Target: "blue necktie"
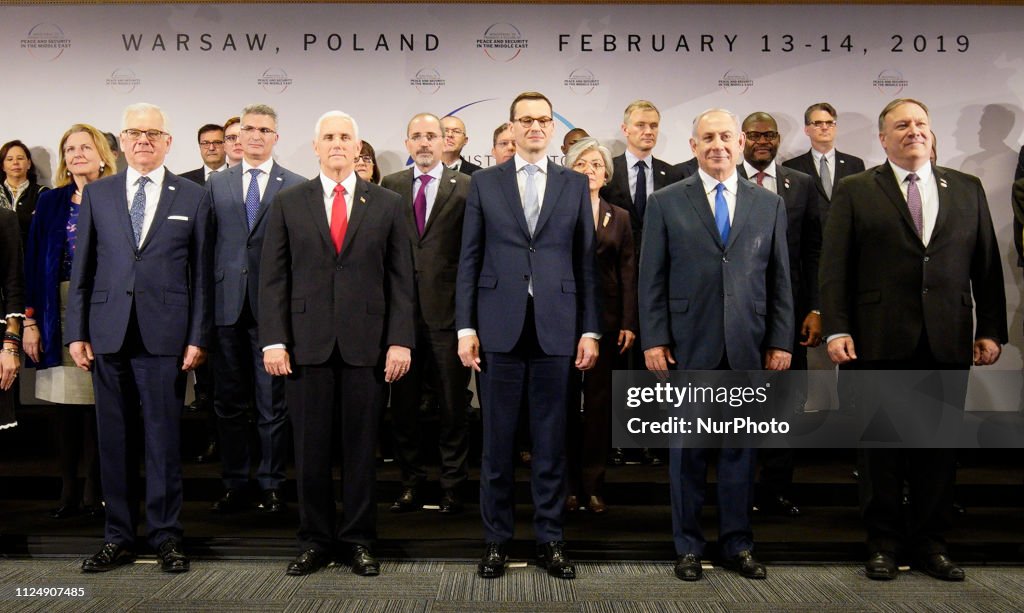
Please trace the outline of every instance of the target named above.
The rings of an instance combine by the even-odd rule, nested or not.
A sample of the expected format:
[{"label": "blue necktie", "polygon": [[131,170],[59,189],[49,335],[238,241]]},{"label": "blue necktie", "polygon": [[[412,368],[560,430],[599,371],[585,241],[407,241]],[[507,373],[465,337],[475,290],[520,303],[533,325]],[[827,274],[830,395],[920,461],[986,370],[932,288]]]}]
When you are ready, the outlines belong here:
[{"label": "blue necktie", "polygon": [[253,168],[248,171],[251,176],[245,199],[245,205],[248,227],[251,232],[257,215],[259,210],[260,200],[258,177],[261,172],[259,168]]},{"label": "blue necktie", "polygon": [[539,198],[535,182],[535,176],[539,169],[538,165],[528,164],[523,167],[528,174],[526,181],[523,199],[524,212],[531,236],[533,235],[539,218],[540,210],[540,205]]},{"label": "blue necktie", "polygon": [[725,187],[723,183],[719,183],[716,187],[715,206],[715,215],[716,225],[719,231],[723,244],[727,244],[730,231],[730,223],[729,218],[728,205],[724,195]]},{"label": "blue necktie", "polygon": [[143,227],[145,217],[146,201],[145,187],[151,180],[145,176],[141,176],[137,181],[138,189],[133,198],[129,211],[136,247],[141,246]]},{"label": "blue necktie", "polygon": [[647,191],[646,164],[640,160],[635,166],[637,170],[636,183],[636,187],[633,202],[639,217],[643,220],[647,201]]}]

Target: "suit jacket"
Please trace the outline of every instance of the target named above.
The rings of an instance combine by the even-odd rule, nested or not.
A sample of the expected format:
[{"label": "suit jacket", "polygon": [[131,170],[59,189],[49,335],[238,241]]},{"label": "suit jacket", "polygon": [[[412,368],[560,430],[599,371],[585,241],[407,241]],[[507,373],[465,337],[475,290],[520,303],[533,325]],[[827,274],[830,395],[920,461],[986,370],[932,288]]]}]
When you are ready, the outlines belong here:
[{"label": "suit jacket", "polygon": [[249,230],[244,201],[242,163],[212,175],[207,186],[215,223],[214,264],[214,319],[217,326],[230,326],[237,322],[247,298],[254,317],[258,317],[258,290],[260,262],[266,226],[266,215],[274,198],[281,189],[305,182],[304,178],[286,169],[274,162],[257,214],[253,228]]},{"label": "suit jacket", "polygon": [[516,179],[515,157],[502,164],[484,169],[473,175],[466,208],[456,294],[456,328],[477,330],[483,352],[511,352],[520,338],[526,314],[529,280],[533,281],[535,327],[541,348],[548,355],[574,355],[581,333],[600,331],[594,249],[594,227],[588,184],[585,176],[548,161],[545,193],[534,235],[530,236]]},{"label": "suit jacket", "polygon": [[415,337],[413,268],[410,243],[400,195],[357,178],[351,215],[340,254],[335,251],[325,210],[322,183],[318,177],[278,192],[269,211],[261,261],[259,293],[259,333],[261,346],[282,343],[290,348],[294,361],[301,366],[326,363],[336,347],[346,364],[362,367],[378,366],[388,345],[415,348]]},{"label": "suit jacket", "polygon": [[1018,256],[1018,266],[1024,266],[1024,177],[1014,182],[1012,189],[1012,200],[1011,202],[1014,215],[1013,231],[1014,233],[1014,243]]},{"label": "suit jacket", "polygon": [[641,335],[644,350],[658,346],[670,346],[680,369],[715,369],[727,352],[730,367],[737,370],[760,370],[763,366],[763,352],[771,347],[791,351],[795,333],[786,228],[785,204],[782,198],[740,177],[728,244],[723,245],[700,176],[694,175],[652,195],[648,201],[640,263],[639,292]]},{"label": "suit jacket", "polygon": [[[643,228],[643,221],[633,203],[633,194],[629,188],[629,174],[626,164],[625,153],[613,158],[612,177],[611,181],[600,190],[600,197],[612,204],[625,209],[630,215],[635,239],[637,245]],[[654,177],[654,189],[657,190],[683,179],[682,170],[659,159],[652,158],[652,170]]]},{"label": "suit jacket", "polygon": [[205,186],[206,182],[206,171],[205,166],[198,168],[181,174],[180,177],[191,181],[201,186]]},{"label": "suit jacket", "polygon": [[34,183],[30,183],[27,188],[23,191],[16,202],[12,202],[13,195],[4,182],[0,180],[0,189],[2,189],[7,201],[10,202],[17,215],[19,225],[22,244],[26,244],[29,231],[39,196],[49,190],[49,188]]},{"label": "suit jacket", "polygon": [[138,329],[146,349],[151,355],[180,355],[188,344],[207,348],[212,325],[210,292],[212,265],[212,226],[209,200],[204,189],[167,171],[150,229],[140,247],[135,245],[126,193],[126,172],[90,183],[83,191],[69,292],[64,342],[89,341],[96,353],[116,353],[122,348],[133,309],[137,314]]},{"label": "suit jacket", "polygon": [[413,211],[414,189],[412,168],[385,176],[380,184],[402,196],[404,218],[407,224],[407,230],[412,242],[412,252],[415,271],[416,291],[419,315],[428,327],[438,330],[453,330],[455,325],[455,293],[466,199],[471,181],[468,174],[444,167],[433,206],[426,221],[423,236],[418,236]]},{"label": "suit jacket", "polygon": [[482,167],[473,163],[468,161],[465,157],[460,156],[461,163],[459,168],[459,172],[467,175],[471,175],[477,171],[481,170]]},{"label": "suit jacket", "polygon": [[13,313],[23,313],[25,308],[24,295],[24,272],[20,230],[17,215],[9,209],[0,208],[0,317]]},{"label": "suit jacket", "polygon": [[[831,200],[826,194],[822,186],[815,161],[811,149],[804,154],[785,161],[781,165],[810,175],[814,181],[821,197],[821,214],[823,226],[827,217]],[[864,171],[865,167],[863,160],[855,156],[843,153],[836,150],[835,155],[836,164],[833,183],[833,196],[837,186],[842,178]]]},{"label": "suit jacket", "polygon": [[[822,239],[822,228],[820,216],[820,193],[815,189],[812,178],[804,173],[776,164],[776,190],[786,204],[787,226],[787,238],[794,303],[798,332],[803,318],[812,310],[820,310],[820,296],[818,286],[818,273]],[[737,169],[741,177],[749,179],[744,165],[740,164]]]},{"label": "suit jacket", "polygon": [[699,166],[698,161],[695,157],[678,164],[673,167],[680,180],[681,180],[697,173]]},{"label": "suit jacket", "polygon": [[1015,171],[1014,180],[1016,181],[1024,178],[1024,147],[1021,147],[1018,155],[1018,159],[1017,166]]},{"label": "suit jacket", "polygon": [[596,244],[597,271],[599,282],[599,297],[601,306],[602,334],[617,336],[620,330],[640,331],[637,316],[637,256],[629,213],[623,209],[613,205],[602,199],[599,203],[597,227],[595,232]]},{"label": "suit jacket", "polygon": [[939,195],[938,217],[927,248],[916,234],[910,213],[889,162],[845,180],[837,188],[826,228],[820,271],[824,334],[851,333],[859,360],[871,361],[907,359],[915,352],[922,334],[926,333],[933,358],[941,362],[969,365],[972,360],[974,339],[984,337],[1007,342],[1006,304],[999,251],[983,187],[978,178],[944,167],[933,167]]}]

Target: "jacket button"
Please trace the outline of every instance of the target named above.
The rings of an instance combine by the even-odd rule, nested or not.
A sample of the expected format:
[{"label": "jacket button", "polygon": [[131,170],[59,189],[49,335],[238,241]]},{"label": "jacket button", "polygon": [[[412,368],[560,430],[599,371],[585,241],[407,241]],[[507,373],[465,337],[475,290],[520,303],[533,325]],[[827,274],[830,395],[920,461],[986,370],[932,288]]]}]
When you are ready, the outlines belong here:
[{"label": "jacket button", "polygon": [[536,252],[536,249],[532,245],[529,247],[529,251],[532,252]]},{"label": "jacket button", "polygon": [[336,268],[336,270],[340,270],[339,271],[343,269],[343,265],[337,265]]},{"label": "jacket button", "polygon": [[243,267],[241,270],[242,274],[247,274],[247,268]]},{"label": "jacket button", "polygon": [[136,255],[135,257],[135,261],[141,261],[141,255]]},{"label": "jacket button", "polygon": [[928,292],[928,288],[924,288],[922,291],[922,294],[927,294]]},{"label": "jacket button", "polygon": [[129,296],[132,296],[133,294],[134,293],[130,290],[129,290],[125,293]]},{"label": "jacket button", "polygon": [[929,256],[925,256],[923,260],[924,260],[926,263],[930,261],[930,257]]},{"label": "jacket button", "polygon": [[529,281],[529,275],[523,275],[523,280],[525,281]]}]

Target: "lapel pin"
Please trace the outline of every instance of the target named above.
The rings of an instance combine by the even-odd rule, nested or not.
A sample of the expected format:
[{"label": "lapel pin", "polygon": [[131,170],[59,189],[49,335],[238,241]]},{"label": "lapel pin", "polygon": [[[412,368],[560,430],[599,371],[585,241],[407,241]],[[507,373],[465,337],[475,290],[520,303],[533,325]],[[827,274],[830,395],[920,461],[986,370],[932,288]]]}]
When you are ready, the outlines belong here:
[{"label": "lapel pin", "polygon": [[945,179],[940,178],[939,181],[940,185],[944,188],[948,187]]},{"label": "lapel pin", "polygon": [[788,179],[784,179],[784,186],[787,190],[788,189],[790,188],[790,183]]},{"label": "lapel pin", "polygon": [[659,174],[663,176],[666,174],[665,171],[659,171]]},{"label": "lapel pin", "polygon": [[451,178],[449,182],[453,184],[457,182],[455,178]]},{"label": "lapel pin", "polygon": [[284,180],[280,177],[276,177],[276,179],[279,183],[280,182]]},{"label": "lapel pin", "polygon": [[363,198],[361,195],[360,200],[360,202],[365,204],[366,201],[364,196]]},{"label": "lapel pin", "polygon": [[611,213],[607,212],[606,212],[602,223],[602,227],[607,227],[611,219]]},{"label": "lapel pin", "polygon": [[174,191],[176,188],[173,186],[168,186],[168,190]]}]

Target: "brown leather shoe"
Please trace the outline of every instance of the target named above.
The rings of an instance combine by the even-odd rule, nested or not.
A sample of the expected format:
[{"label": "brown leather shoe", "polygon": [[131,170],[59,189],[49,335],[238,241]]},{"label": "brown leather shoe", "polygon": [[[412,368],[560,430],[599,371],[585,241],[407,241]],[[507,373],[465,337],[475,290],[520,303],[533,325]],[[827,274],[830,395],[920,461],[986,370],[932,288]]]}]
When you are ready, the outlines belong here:
[{"label": "brown leather shoe", "polygon": [[575,495],[568,495],[565,502],[565,508],[566,512],[571,513],[578,512],[581,506],[578,497]]},{"label": "brown leather shoe", "polygon": [[594,514],[603,514],[607,512],[607,505],[601,496],[591,496],[587,504],[587,509]]}]

